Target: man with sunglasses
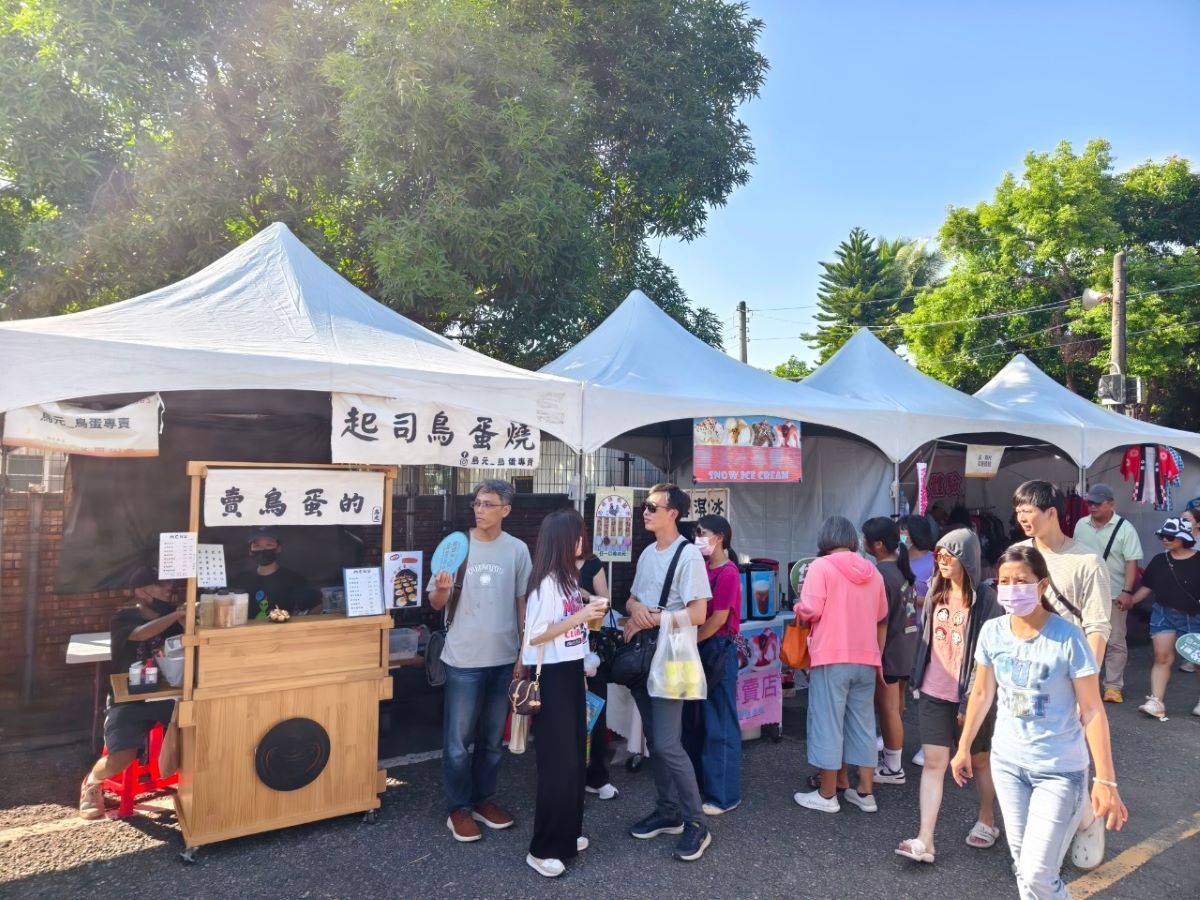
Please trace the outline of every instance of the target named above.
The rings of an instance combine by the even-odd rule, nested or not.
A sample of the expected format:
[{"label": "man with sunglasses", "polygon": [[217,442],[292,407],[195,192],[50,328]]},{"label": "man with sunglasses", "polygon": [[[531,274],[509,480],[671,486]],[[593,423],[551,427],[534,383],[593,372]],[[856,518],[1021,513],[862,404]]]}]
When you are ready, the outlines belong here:
[{"label": "man with sunglasses", "polygon": [[[674,616],[679,624],[701,625],[707,616],[707,601],[712,597],[704,557],[680,534],[678,523],[690,510],[690,497],[675,484],[665,483],[653,486],[643,506],[643,519],[646,530],[655,536],[655,543],[647,547],[639,557],[627,607],[626,641],[641,630],[659,627],[664,616]],[[645,728],[657,797],[655,811],[632,827],[631,835],[644,840],[664,834],[681,835],[672,855],[683,861],[699,860],[713,840],[705,822],[695,770],[682,744],[682,716],[685,701],[650,696],[645,685],[632,691]],[[664,608],[658,609],[672,560],[678,555]]]},{"label": "man with sunglasses", "polygon": [[1132,602],[1133,591],[1137,578],[1138,563],[1143,557],[1143,550],[1135,528],[1115,512],[1115,493],[1109,485],[1099,483],[1091,486],[1085,496],[1090,515],[1077,522],[1074,532],[1076,542],[1101,557],[1107,566],[1112,604],[1110,611],[1111,633],[1107,644],[1103,670],[1103,701],[1111,703],[1123,703],[1124,672],[1127,662],[1126,631],[1127,611]]},{"label": "man with sunglasses", "polygon": [[[477,842],[482,835],[477,822],[495,830],[512,827],[513,817],[495,802],[504,728],[508,710],[507,686],[520,667],[521,628],[525,617],[525,599],[531,568],[530,552],[523,542],[503,531],[503,521],[511,512],[514,487],[501,479],[488,479],[475,486],[473,505],[475,527],[469,531],[469,553],[462,572],[461,590],[451,612],[451,621],[442,656],[447,672],[444,690],[443,777],[449,815],[445,823],[457,842]],[[430,587],[430,604],[434,610],[443,610],[450,601],[457,573],[439,572]],[[474,742],[473,755],[467,748]]]}]

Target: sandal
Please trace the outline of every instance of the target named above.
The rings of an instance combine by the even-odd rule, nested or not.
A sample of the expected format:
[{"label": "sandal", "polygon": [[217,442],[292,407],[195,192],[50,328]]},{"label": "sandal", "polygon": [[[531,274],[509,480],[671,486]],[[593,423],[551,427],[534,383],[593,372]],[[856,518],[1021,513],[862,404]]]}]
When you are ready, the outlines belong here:
[{"label": "sandal", "polygon": [[896,854],[920,863],[933,864],[935,860],[935,854],[930,852],[919,838],[913,838],[901,842],[894,852]]},{"label": "sandal", "polygon": [[1069,851],[1069,858],[1073,865],[1082,870],[1086,871],[1096,868],[1103,860],[1105,845],[1105,828],[1104,817],[1096,815],[1087,827],[1079,829],[1073,838]]},{"label": "sandal", "polygon": [[1001,832],[998,827],[985,825],[982,821],[977,821],[966,838],[966,843],[970,846],[977,849],[987,849],[993,847]]}]

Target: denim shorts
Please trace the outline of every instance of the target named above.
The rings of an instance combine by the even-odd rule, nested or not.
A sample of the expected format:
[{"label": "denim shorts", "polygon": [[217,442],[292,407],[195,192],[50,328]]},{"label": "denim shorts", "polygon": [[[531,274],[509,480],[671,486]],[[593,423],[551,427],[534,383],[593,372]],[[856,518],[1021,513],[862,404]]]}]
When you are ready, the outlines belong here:
[{"label": "denim shorts", "polygon": [[1174,633],[1178,635],[1191,634],[1200,634],[1200,614],[1188,614],[1181,611],[1166,607],[1157,602],[1153,604],[1149,625],[1149,631],[1152,636],[1164,633]]}]

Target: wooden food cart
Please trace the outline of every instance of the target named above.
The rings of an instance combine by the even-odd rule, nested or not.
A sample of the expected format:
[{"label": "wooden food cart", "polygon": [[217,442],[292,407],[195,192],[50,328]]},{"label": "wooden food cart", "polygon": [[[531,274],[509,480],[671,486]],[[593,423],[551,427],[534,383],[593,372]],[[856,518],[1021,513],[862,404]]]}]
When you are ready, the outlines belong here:
[{"label": "wooden food cart", "polygon": [[[391,615],[328,615],[297,617],[284,624],[253,620],[233,628],[197,627],[197,583],[195,577],[188,582],[182,695],[179,707],[180,766],[175,808],[189,854],[201,845],[332,817],[378,809],[386,775],[377,765],[379,701],[392,696],[387,657]],[[375,466],[268,466],[223,462],[191,462],[186,470],[191,479],[190,531],[199,532],[203,484],[214,470],[249,469],[374,472],[382,479],[381,516],[383,553],[390,551],[391,501],[395,468]]]}]

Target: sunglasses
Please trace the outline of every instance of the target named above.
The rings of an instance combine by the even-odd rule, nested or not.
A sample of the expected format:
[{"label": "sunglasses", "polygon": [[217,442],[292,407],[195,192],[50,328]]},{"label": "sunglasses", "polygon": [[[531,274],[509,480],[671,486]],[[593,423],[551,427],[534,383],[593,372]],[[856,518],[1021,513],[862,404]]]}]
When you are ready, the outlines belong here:
[{"label": "sunglasses", "polygon": [[642,503],[642,507],[645,512],[652,515],[656,513],[660,510],[666,510],[670,509],[670,505],[660,505],[648,500]]},{"label": "sunglasses", "polygon": [[937,550],[935,557],[936,562],[941,563],[950,563],[958,560],[958,557],[946,550]]}]

